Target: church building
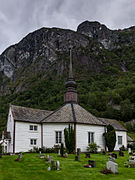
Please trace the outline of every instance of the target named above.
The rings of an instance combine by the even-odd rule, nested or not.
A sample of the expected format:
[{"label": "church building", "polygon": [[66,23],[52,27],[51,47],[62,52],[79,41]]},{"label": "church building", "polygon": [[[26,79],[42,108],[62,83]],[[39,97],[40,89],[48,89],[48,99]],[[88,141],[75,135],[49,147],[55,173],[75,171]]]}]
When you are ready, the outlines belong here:
[{"label": "church building", "polygon": [[119,148],[123,145],[127,148],[127,131],[118,121],[109,119],[101,118],[96,117],[82,107],[78,104],[78,100],[77,85],[74,79],[72,72],[72,64],[71,49],[70,51],[70,61],[69,76],[67,82],[65,83],[66,91],[64,95],[64,104],[58,109],[54,111],[41,110],[37,109],[23,107],[19,106],[11,105],[10,104],[8,117],[7,126],[8,140],[6,137],[6,151],[12,153],[23,152],[27,152],[35,147],[45,147],[50,148],[62,142],[64,143],[64,129],[68,127],[70,123],[73,126],[75,131],[75,149],[80,148],[82,152],[85,152],[87,147],[89,143],[95,142],[99,146],[98,151],[105,148],[105,143],[103,134],[106,130],[106,125],[111,124],[114,128],[116,132],[116,141],[115,150],[119,150]]}]

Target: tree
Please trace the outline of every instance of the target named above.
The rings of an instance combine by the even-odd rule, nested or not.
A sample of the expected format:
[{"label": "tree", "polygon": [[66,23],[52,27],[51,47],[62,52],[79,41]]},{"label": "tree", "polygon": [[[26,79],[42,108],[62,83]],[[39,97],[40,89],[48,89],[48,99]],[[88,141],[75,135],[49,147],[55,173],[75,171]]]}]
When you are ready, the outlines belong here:
[{"label": "tree", "polygon": [[114,149],[116,142],[116,134],[114,129],[113,126],[109,125],[107,125],[107,132],[104,133],[105,140],[107,148],[108,148],[109,152],[112,152]]},{"label": "tree", "polygon": [[66,147],[68,151],[68,153],[73,153],[75,149],[75,133],[73,127],[69,125],[69,127],[64,129],[65,144]]}]

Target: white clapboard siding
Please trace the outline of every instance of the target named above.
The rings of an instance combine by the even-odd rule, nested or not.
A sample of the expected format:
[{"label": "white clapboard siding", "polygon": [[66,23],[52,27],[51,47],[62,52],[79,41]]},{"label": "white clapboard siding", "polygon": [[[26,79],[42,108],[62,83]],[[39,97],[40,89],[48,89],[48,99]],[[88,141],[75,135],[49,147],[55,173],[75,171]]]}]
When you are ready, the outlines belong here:
[{"label": "white clapboard siding", "polygon": [[8,152],[14,153],[13,152],[13,135],[14,127],[14,123],[13,116],[11,111],[11,107],[10,106],[9,111],[7,123],[7,132],[10,132],[11,140],[10,144],[8,141],[7,153]]},{"label": "white clapboard siding", "polygon": [[[119,149],[123,144],[125,148],[126,146],[127,148],[127,132],[125,131],[116,131],[116,142],[114,150],[119,150]],[[118,142],[118,136],[122,136],[122,145],[119,145]]]},{"label": "white clapboard siding", "polygon": [[[34,145],[30,145],[30,139],[37,139],[37,145],[34,146],[38,147],[41,147],[41,125],[36,123],[20,122],[16,121],[15,134],[15,152],[26,152],[30,150],[31,149],[33,149]],[[31,125],[36,125],[38,126],[38,130],[37,131],[33,131],[29,130],[29,126]]]},{"label": "white clapboard siding", "polygon": [[54,147],[52,146],[56,145],[56,131],[62,131],[62,141],[64,144],[64,129],[68,127],[68,124],[64,123],[44,123],[43,126],[43,146],[49,148]]},{"label": "white clapboard siding", "polygon": [[77,124],[76,127],[76,136],[77,148],[81,148],[81,151],[84,152],[85,152],[88,145],[88,132],[94,132],[94,142],[99,146],[101,147],[99,148],[98,149],[99,152],[101,149],[105,149],[104,139],[103,134],[105,131],[104,126],[87,125],[81,124]]}]

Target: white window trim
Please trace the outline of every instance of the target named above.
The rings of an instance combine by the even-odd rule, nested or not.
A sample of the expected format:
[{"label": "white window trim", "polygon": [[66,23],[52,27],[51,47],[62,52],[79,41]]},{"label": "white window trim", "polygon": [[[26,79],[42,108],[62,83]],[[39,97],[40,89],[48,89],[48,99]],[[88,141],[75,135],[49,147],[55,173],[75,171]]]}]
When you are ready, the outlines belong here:
[{"label": "white window trim", "polygon": [[[34,133],[40,132],[38,131],[39,127],[38,125],[30,124],[29,125],[29,132]],[[33,126],[33,130],[30,130],[30,126]],[[34,126],[38,127],[37,128],[37,130],[34,130]]]},{"label": "white window trim", "polygon": [[[35,147],[39,146],[37,144],[37,138],[31,138],[29,139],[30,145],[30,146]],[[36,140],[36,144],[31,144],[31,140],[34,140],[32,141]]]},{"label": "white window trim", "polygon": [[[88,132],[88,144],[96,142],[95,141],[95,132],[89,131]],[[89,134],[92,133],[93,133],[93,142],[89,142]]]},{"label": "white window trim", "polygon": [[[119,134],[118,139],[118,145],[124,145],[123,144],[123,136],[120,136]],[[119,142],[119,137],[121,137],[121,144]]]},{"label": "white window trim", "polygon": [[[58,131],[55,131],[55,144],[57,145],[62,143],[62,132],[61,130],[56,130]],[[56,132],[60,132],[61,132],[61,142],[59,142],[59,134],[58,137],[58,144],[56,141]]]}]

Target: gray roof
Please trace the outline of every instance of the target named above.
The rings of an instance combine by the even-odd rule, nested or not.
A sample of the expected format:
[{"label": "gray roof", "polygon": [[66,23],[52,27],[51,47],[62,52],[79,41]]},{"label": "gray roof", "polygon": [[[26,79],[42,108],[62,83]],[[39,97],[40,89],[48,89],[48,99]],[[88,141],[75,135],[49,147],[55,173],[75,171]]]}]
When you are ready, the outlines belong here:
[{"label": "gray roof", "polygon": [[52,113],[52,111],[42,110],[30,108],[28,108],[20,106],[10,105],[11,109],[13,114],[14,120],[18,121],[33,122],[37,123],[40,122],[40,121],[51,113]]},{"label": "gray roof", "polygon": [[98,119],[107,125],[110,125],[108,124],[112,125],[115,130],[123,131],[127,131],[128,130],[124,128],[117,120],[104,118],[98,118]]},{"label": "gray roof", "polygon": [[129,136],[127,136],[128,143],[129,142],[134,142],[134,140]]},{"label": "gray roof", "polygon": [[100,125],[105,126],[105,124],[96,117],[89,112],[87,111],[79,105],[77,104],[73,104],[69,103],[64,105],[63,106],[49,115],[45,118],[44,118],[42,122],[46,123],[50,122],[48,123],[55,123],[53,122],[60,123],[74,123],[74,122],[83,124]]}]

